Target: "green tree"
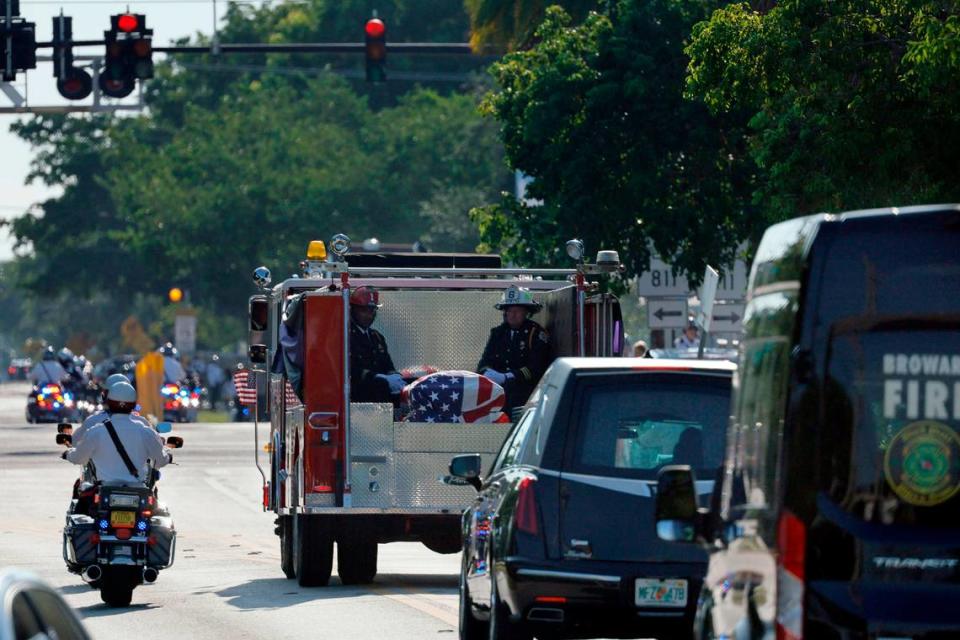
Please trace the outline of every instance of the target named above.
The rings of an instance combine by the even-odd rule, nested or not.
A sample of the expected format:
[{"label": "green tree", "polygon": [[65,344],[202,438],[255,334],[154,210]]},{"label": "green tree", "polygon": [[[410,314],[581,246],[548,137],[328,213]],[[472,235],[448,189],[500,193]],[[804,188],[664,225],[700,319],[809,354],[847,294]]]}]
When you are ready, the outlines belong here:
[{"label": "green tree", "polygon": [[476,50],[481,51],[487,48],[503,51],[508,51],[523,48],[533,40],[536,29],[545,17],[547,7],[553,4],[561,6],[570,14],[578,19],[583,19],[592,10],[596,9],[600,3],[596,0],[565,0],[561,2],[551,2],[524,0],[465,0],[465,5],[470,16],[471,28],[471,43]]},{"label": "green tree", "polygon": [[590,248],[618,248],[631,276],[647,269],[650,246],[696,281],[702,276],[705,263],[720,265],[731,263],[737,246],[753,231],[755,215],[744,197],[752,178],[752,164],[746,156],[734,117],[710,115],[703,105],[683,99],[687,59],[682,50],[691,26],[708,15],[705,2],[666,0],[648,2],[621,0],[609,15],[591,14],[582,25],[572,26],[570,17],[558,7],[551,8],[537,32],[538,43],[529,50],[508,55],[492,69],[500,89],[485,102],[486,111],[499,121],[509,164],[533,178],[528,196],[543,203],[533,206],[506,196],[500,203],[473,211],[485,243],[519,263],[562,261],[562,241],[574,235],[583,237]]},{"label": "green tree", "polygon": [[754,199],[768,220],[776,220],[816,211],[955,200],[960,196],[955,170],[960,166],[960,112],[957,108],[960,10],[956,2],[871,0],[866,2],[846,0],[825,3],[814,0],[792,0],[758,12],[745,2],[724,7],[694,28],[688,52],[691,58],[687,91],[717,114],[743,113],[748,124],[749,151],[766,179],[757,182]]}]

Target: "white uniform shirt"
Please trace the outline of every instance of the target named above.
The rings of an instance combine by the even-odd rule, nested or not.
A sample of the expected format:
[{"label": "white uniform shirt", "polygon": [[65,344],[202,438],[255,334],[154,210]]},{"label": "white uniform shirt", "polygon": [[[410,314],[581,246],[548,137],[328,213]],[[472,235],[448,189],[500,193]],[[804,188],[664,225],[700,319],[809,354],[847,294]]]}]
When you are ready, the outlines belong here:
[{"label": "white uniform shirt", "polygon": [[182,381],[187,377],[182,366],[176,359],[169,357],[164,357],[164,376],[165,382],[172,383],[178,383]]},{"label": "white uniform shirt", "polygon": [[[112,415],[105,411],[101,411],[93,414],[84,420],[80,427],[75,430],[73,434],[73,442],[75,448],[85,434],[94,426],[101,423]],[[142,416],[130,414],[129,417],[133,420],[142,424],[147,427],[152,429],[150,423]]]},{"label": "white uniform shirt", "polygon": [[39,384],[50,383],[58,383],[62,380],[68,377],[68,374],[59,362],[55,361],[42,361],[33,367],[31,374],[31,379]]},{"label": "white uniform shirt", "polygon": [[137,479],[130,474],[108,432],[103,424],[96,424],[86,432],[76,447],[68,450],[65,458],[74,464],[83,465],[92,460],[96,468],[98,479],[103,482],[133,485],[143,484],[145,477],[143,471],[148,465],[148,460],[152,460],[158,468],[166,465],[168,461],[160,436],[152,429],[125,414],[114,414],[110,418],[120,440],[134,466],[141,472]]},{"label": "white uniform shirt", "polygon": [[699,336],[691,340],[685,333],[676,339],[674,343],[675,348],[682,349],[692,349],[699,348],[700,342]]}]

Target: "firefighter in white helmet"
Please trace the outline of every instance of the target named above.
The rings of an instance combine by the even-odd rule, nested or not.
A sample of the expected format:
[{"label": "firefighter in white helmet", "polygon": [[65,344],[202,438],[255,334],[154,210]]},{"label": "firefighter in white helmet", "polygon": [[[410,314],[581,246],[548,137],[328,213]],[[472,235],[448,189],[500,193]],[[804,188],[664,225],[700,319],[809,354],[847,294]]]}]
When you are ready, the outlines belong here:
[{"label": "firefighter in white helmet", "polygon": [[506,393],[505,411],[523,405],[550,363],[550,349],[549,336],[544,328],[530,318],[542,308],[528,289],[511,286],[504,293],[496,308],[503,311],[504,322],[492,329],[486,346],[477,368],[479,372],[503,387]]},{"label": "firefighter in white helmet", "polygon": [[143,485],[148,479],[145,470],[152,464],[157,467],[162,467],[172,460],[171,454],[164,449],[161,438],[155,430],[132,418],[130,414],[136,406],[136,392],[130,384],[121,382],[113,385],[108,391],[107,400],[108,418],[91,428],[77,445],[65,452],[62,457],[75,464],[83,465],[90,461],[94,463],[99,481],[107,483],[134,486]]}]

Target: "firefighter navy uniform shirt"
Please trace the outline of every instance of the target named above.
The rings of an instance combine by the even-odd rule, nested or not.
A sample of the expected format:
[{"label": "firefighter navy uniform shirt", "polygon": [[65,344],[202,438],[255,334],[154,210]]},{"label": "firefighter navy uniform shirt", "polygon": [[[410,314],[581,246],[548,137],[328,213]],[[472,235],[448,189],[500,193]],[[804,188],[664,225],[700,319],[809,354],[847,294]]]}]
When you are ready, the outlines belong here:
[{"label": "firefighter navy uniform shirt", "polygon": [[488,368],[504,373],[513,373],[513,379],[507,380],[504,386],[507,399],[504,411],[509,413],[512,408],[523,405],[550,363],[550,347],[548,334],[540,325],[528,318],[519,329],[513,330],[505,322],[492,329],[487,343],[477,369],[481,373]]},{"label": "firefighter navy uniform shirt", "polygon": [[377,374],[395,373],[395,369],[384,336],[373,328],[364,329],[355,322],[351,322],[350,335],[350,366],[351,402],[392,402],[389,386],[382,378],[375,378]]}]

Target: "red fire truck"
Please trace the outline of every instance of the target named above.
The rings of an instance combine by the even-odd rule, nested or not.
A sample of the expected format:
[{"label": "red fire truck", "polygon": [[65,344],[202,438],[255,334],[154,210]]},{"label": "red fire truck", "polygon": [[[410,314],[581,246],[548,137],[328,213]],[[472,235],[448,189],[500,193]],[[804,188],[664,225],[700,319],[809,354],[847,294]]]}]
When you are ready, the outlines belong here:
[{"label": "red fire truck", "polygon": [[457,484],[446,477],[449,460],[458,453],[479,453],[491,463],[512,425],[505,423],[450,423],[411,422],[393,403],[351,403],[349,366],[350,290],[364,285],[376,288],[382,305],[374,325],[385,337],[396,368],[411,383],[424,371],[474,371],[492,327],[503,321],[495,305],[510,286],[526,287],[543,307],[535,319],[548,331],[552,357],[621,355],[623,334],[619,303],[612,294],[601,293],[589,277],[621,269],[616,251],[600,251],[596,263],[584,263],[582,242],[568,241],[567,252],[576,264],[570,269],[504,268],[496,255],[416,253],[349,253],[349,238],[340,234],[331,240],[330,253],[321,241],[311,241],[301,274],[272,287],[268,268],[258,267],[253,277],[262,292],[250,298],[250,355],[261,398],[259,413],[270,415],[269,466],[257,463],[264,478],[263,506],[276,513],[283,573],[305,586],[325,586],[330,579],[336,542],[338,572],[343,584],[369,583],[376,576],[378,544],[396,541],[419,541],[435,552],[454,553],[460,550],[460,515],[475,497],[472,487]]}]

